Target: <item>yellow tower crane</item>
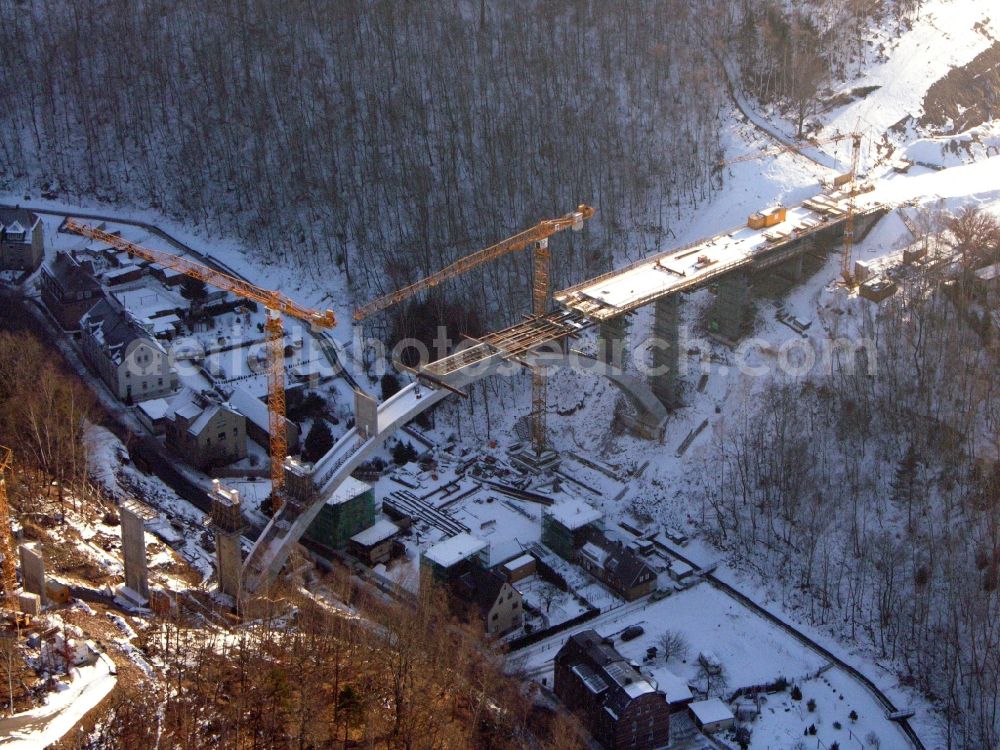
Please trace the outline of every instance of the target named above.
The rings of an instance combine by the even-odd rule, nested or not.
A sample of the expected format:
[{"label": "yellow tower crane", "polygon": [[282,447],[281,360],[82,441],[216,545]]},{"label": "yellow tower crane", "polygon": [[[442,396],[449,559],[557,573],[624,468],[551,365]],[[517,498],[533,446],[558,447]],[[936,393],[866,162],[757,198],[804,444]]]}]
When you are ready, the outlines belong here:
[{"label": "yellow tower crane", "polygon": [[137,257],[177,271],[187,276],[261,304],[268,312],[265,330],[267,357],[269,429],[272,493],[272,507],[275,511],[281,506],[284,483],[284,461],[287,454],[287,443],[284,358],[284,330],[281,314],[289,315],[318,328],[333,328],[337,322],[332,310],[320,311],[304,307],[279,292],[264,289],[226,273],[189,259],[162,251],[140,246],[112,233],[68,219],[64,225],[67,230],[102,242]]},{"label": "yellow tower crane", "polygon": [[[550,272],[549,236],[566,229],[581,230],[584,221],[593,217],[595,209],[582,203],[576,210],[558,218],[544,220],[528,229],[460,259],[441,270],[407,286],[377,298],[355,310],[354,319],[360,321],[378,312],[497,258],[533,245],[532,315],[538,317],[545,314],[548,301]],[[536,453],[541,453],[545,443],[546,380],[544,370],[537,367],[532,369],[532,439]]]}]

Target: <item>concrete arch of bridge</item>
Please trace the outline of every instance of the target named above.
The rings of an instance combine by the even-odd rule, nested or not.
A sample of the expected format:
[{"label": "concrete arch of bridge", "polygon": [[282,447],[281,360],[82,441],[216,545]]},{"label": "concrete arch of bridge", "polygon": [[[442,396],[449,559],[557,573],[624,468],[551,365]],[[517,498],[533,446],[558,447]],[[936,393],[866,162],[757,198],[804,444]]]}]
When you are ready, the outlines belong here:
[{"label": "concrete arch of bridge", "polygon": [[[364,439],[356,427],[352,428],[313,467],[310,475],[302,478],[315,484],[316,492],[302,504],[288,503],[273,517],[251,549],[243,568],[243,590],[245,595],[262,590],[276,578],[294,545],[299,541],[332,493],[398,429],[448,396],[450,391],[412,383],[378,406],[378,433]],[[577,352],[553,351],[527,354],[525,362],[551,367],[572,367],[606,377],[630,399],[640,413],[643,422],[659,430],[667,416],[666,410],[645,383],[613,366]],[[471,384],[487,376],[509,371],[510,364],[497,354],[475,368],[474,373],[458,372],[448,379],[448,384],[460,388]]]}]

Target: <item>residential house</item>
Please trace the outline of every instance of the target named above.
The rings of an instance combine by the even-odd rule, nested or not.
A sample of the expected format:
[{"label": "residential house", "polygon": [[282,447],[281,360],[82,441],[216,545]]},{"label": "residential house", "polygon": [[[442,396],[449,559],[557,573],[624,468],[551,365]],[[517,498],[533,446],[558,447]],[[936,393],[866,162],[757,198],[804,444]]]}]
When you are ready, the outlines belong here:
[{"label": "residential house", "polygon": [[201,470],[233,463],[247,457],[246,420],[244,416],[212,396],[185,389],[172,400],[165,415],[165,443],[174,449],[185,462]]},{"label": "residential house", "polygon": [[39,217],[26,209],[18,208],[0,208],[0,270],[33,271],[40,266],[44,253],[44,243],[43,226]]},{"label": "residential house", "polygon": [[68,253],[58,252],[52,262],[41,267],[41,298],[43,303],[64,330],[78,330],[80,320],[87,311],[92,308],[101,296],[101,287],[90,271],[89,265],[79,263]]},{"label": "residential house", "polygon": [[351,537],[348,544],[348,551],[357,558],[370,566],[388,562],[391,558],[394,543],[400,532],[400,528],[390,520],[383,519]]},{"label": "residential house", "polygon": [[178,376],[167,352],[159,342],[115,301],[102,298],[80,321],[82,351],[85,359],[120,400],[139,402],[173,393],[178,387]]},{"label": "residential house", "polygon": [[556,655],[554,671],[554,691],[567,708],[577,714],[595,739],[608,750],[657,750],[669,746],[670,708],[663,693],[659,691],[594,630],[590,629],[571,636]]},{"label": "residential house", "polygon": [[485,632],[490,635],[498,635],[506,633],[520,626],[523,621],[523,603],[522,596],[502,575],[478,566],[474,566],[453,582],[452,592],[458,599],[471,604],[484,624]]},{"label": "residential house", "polygon": [[375,512],[374,493],[371,486],[349,476],[326,501],[315,519],[305,533],[306,538],[331,549],[344,549],[351,537],[373,524]]},{"label": "residential house", "polygon": [[[263,448],[269,448],[270,425],[268,410],[266,403],[242,387],[235,387],[229,395],[229,404],[247,418],[247,436]],[[297,449],[299,438],[299,428],[297,424],[285,418],[288,452],[293,454]]]},{"label": "residential house", "polygon": [[541,541],[557,554],[570,561],[575,560],[577,552],[593,531],[602,529],[603,513],[579,499],[554,503],[543,513]]},{"label": "residential house", "polygon": [[657,573],[633,552],[623,545],[610,541],[601,534],[592,534],[589,540],[580,548],[577,560],[584,569],[628,601],[632,601],[652,592],[657,582]]}]

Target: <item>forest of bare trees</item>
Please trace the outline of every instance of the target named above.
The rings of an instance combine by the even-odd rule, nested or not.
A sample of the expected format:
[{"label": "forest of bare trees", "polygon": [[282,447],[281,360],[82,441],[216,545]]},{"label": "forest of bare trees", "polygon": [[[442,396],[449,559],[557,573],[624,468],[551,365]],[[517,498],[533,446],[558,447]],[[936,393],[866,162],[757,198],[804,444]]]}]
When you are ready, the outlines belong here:
[{"label": "forest of bare trees", "polygon": [[[588,201],[599,209],[589,232],[560,240],[554,284],[605,271],[612,259],[648,254],[718,188],[719,130],[727,102],[718,49],[737,60],[750,94],[797,110],[799,125],[815,105],[817,88],[845,66],[845,37],[863,27],[870,11],[865,3],[830,1],[790,16],[770,0],[725,4],[697,0],[641,4],[625,1],[490,3],[475,0],[431,3],[228,0],[213,3],[113,0],[81,4],[62,0],[3,0],[5,22],[0,29],[0,92],[7,103],[0,114],[0,187],[76,201],[148,206],[197,228],[238,237],[265,263],[294,264],[319,277],[345,273],[358,300],[401,285],[514,231]],[[528,265],[520,257],[464,278],[459,296],[475,300],[493,322],[513,320],[523,312]]]},{"label": "forest of bare trees", "polygon": [[317,600],[300,599],[293,610],[271,606],[260,618],[231,631],[187,627],[175,622],[162,622],[145,636],[144,649],[164,670],[156,689],[146,684],[120,690],[98,732],[78,738],[74,750],[108,750],[155,747],[194,750],[201,748],[378,748],[383,750],[449,748],[575,750],[585,746],[567,716],[533,712],[529,690],[503,673],[501,659],[481,644],[482,634],[451,619],[442,589],[427,580],[417,602],[402,604],[353,593],[342,577],[334,595],[353,606],[328,606]]},{"label": "forest of bare trees", "polygon": [[[0,88],[9,104],[0,115],[0,169],[4,187],[52,191],[64,199],[149,206],[196,226],[237,236],[267,262],[294,263],[316,274],[345,272],[360,298],[390,289],[539,220],[589,201],[599,208],[598,220],[589,232],[559,244],[558,281],[606,269],[611,254],[649,252],[665,226],[711,196],[723,89],[713,59],[697,44],[693,28],[710,20],[682,1],[639,6],[630,2],[429,3],[230,0],[210,3],[115,0],[83,4],[56,0],[16,3],[0,32]],[[491,316],[519,316],[525,300],[509,298],[529,271],[517,261],[492,267],[470,282],[466,293],[490,303]]]},{"label": "forest of bare trees", "polygon": [[[879,658],[900,666],[902,682],[916,686],[942,707],[949,739],[961,747],[996,747],[1000,742],[1000,658],[1000,471],[997,460],[1000,399],[995,377],[1000,357],[991,328],[981,323],[982,291],[970,282],[971,270],[965,267],[955,279],[940,273],[907,277],[894,297],[865,313],[865,335],[874,350],[874,372],[868,372],[868,356],[843,358],[830,376],[772,385],[717,435],[717,450],[725,462],[705,485],[703,498],[717,542],[754,566],[811,622],[871,648]],[[981,225],[966,210],[949,222],[951,243],[959,248],[964,230]],[[978,245],[977,252],[994,257],[1000,248],[994,219],[991,246]]]}]

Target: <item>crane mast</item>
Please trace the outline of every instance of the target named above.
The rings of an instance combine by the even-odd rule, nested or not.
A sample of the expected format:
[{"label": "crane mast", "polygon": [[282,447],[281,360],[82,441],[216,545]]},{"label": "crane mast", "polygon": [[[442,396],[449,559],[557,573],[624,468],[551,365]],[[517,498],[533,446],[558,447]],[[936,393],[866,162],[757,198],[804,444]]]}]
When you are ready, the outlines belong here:
[{"label": "crane mast", "polygon": [[[540,318],[547,310],[550,281],[550,255],[547,238],[565,229],[582,230],[583,222],[594,216],[595,208],[582,204],[575,210],[559,218],[544,220],[532,227],[490,246],[462,258],[441,270],[407,286],[382,296],[356,309],[354,316],[355,321],[361,321],[373,314],[412,297],[417,294],[463,274],[472,269],[510,253],[532,246],[532,315]],[[546,378],[544,370],[539,367],[532,367],[532,398],[531,425],[532,441],[536,454],[540,455],[545,445]]]},{"label": "crane mast", "polygon": [[282,503],[284,483],[284,461],[287,454],[287,440],[284,360],[284,330],[281,314],[289,315],[318,328],[333,328],[337,322],[332,310],[319,311],[302,306],[277,291],[267,290],[219,270],[178,255],[138,245],[112,233],[68,219],[64,225],[67,230],[102,242],[132,255],[177,271],[187,276],[261,304],[269,312],[265,327],[267,359],[270,469],[272,485],[272,508],[276,511]]},{"label": "crane mast", "polygon": [[851,266],[855,229],[855,209],[857,190],[857,173],[860,159],[861,137],[860,133],[853,133],[852,138],[852,162],[850,176],[848,201],[842,246],[841,265],[841,275],[844,282],[847,286],[854,286],[854,281]]}]

